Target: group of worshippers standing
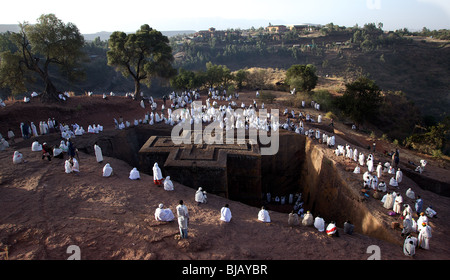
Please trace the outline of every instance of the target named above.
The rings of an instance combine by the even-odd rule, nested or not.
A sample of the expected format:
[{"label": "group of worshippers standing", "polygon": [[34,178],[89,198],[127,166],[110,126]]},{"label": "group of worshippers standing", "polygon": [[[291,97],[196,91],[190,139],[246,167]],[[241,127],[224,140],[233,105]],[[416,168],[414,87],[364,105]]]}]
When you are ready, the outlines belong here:
[{"label": "group of worshippers standing", "polygon": [[[46,121],[41,121],[40,120],[38,128],[34,123],[35,122],[21,122],[20,125],[19,130],[24,140],[29,139],[32,137],[37,137],[41,135],[44,135],[59,131],[59,125],[55,118],[50,118]],[[8,131],[8,139],[14,143],[15,135],[14,131],[10,128]]]},{"label": "group of worshippers standing", "polygon": [[[413,211],[411,206],[405,202],[404,198],[400,192],[399,184],[403,183],[403,173],[399,167],[399,151],[397,150],[391,154],[391,162],[379,163],[375,168],[374,163],[374,156],[371,152],[366,156],[363,152],[358,152],[357,148],[352,149],[349,144],[344,145],[338,145],[335,151],[336,156],[343,156],[357,163],[353,173],[358,174],[362,173],[361,168],[366,167],[367,169],[363,174],[363,181],[364,189],[373,189],[375,198],[381,198],[381,202],[384,208],[390,210],[387,215],[394,216],[399,215],[402,222],[402,231],[401,235],[405,237],[403,249],[405,255],[414,256],[416,248],[429,249],[429,242],[432,236],[432,231],[427,218],[436,217],[436,211],[430,206],[423,212],[423,201],[421,197],[415,194],[411,188],[408,188],[405,194],[407,198],[414,202],[416,213],[418,217],[417,222],[413,217]],[[389,185],[395,189],[395,191],[388,191],[387,185],[381,177],[390,176]],[[381,193],[386,193],[382,197]],[[417,238],[413,234],[418,234]],[[365,196],[369,197],[366,193]]]}]

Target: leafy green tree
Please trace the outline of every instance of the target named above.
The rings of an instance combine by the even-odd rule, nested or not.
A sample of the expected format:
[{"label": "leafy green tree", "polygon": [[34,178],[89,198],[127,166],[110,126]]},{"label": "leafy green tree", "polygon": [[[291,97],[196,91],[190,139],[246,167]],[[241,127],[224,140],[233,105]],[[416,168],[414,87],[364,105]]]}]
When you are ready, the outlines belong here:
[{"label": "leafy green tree", "polygon": [[317,84],[318,78],[316,74],[316,69],[313,65],[310,64],[306,65],[294,65],[289,68],[286,72],[286,80],[285,78],[286,83],[292,87],[290,88],[296,88],[297,91],[309,92],[313,90]]},{"label": "leafy green tree", "polygon": [[207,86],[212,88],[220,86],[227,88],[229,84],[233,79],[233,75],[231,73],[230,69],[224,65],[218,65],[211,63],[213,62],[208,62],[207,64],[206,62],[205,82]]},{"label": "leafy green tree", "polygon": [[338,107],[342,110],[343,114],[356,123],[354,124],[358,127],[366,121],[372,118],[376,115],[381,104],[381,91],[374,81],[364,76],[362,76],[353,82],[346,84],[346,90],[342,97],[338,98]]},{"label": "leafy green tree", "polygon": [[132,77],[135,84],[135,97],[139,98],[141,91],[141,82],[145,83],[147,86],[151,86],[151,81],[153,77],[170,78],[176,75],[176,71],[172,66],[173,57],[168,38],[158,31],[146,24],[134,33],[128,34],[118,31],[112,33],[109,40],[109,50],[107,53],[108,65],[115,67],[116,71],[121,72],[124,77]]},{"label": "leafy green tree", "polygon": [[237,87],[240,91],[243,87],[243,85],[246,81],[247,79],[247,72],[243,69],[241,69],[237,71],[234,76],[234,81],[236,82],[237,86]]},{"label": "leafy green tree", "polygon": [[43,102],[61,101],[59,94],[51,79],[51,70],[53,65],[57,67],[67,78],[74,79],[81,76],[81,72],[76,70],[80,59],[84,56],[81,50],[84,44],[84,39],[75,25],[71,23],[65,24],[53,14],[46,14],[39,17],[36,24],[32,25],[26,22],[19,24],[21,30],[17,33],[12,33],[10,39],[15,45],[17,49],[15,52],[7,51],[2,52],[0,56],[0,87],[5,88],[10,88],[13,94],[17,94],[26,91],[26,87],[27,81],[34,81],[37,75],[43,82],[46,88],[41,96]]},{"label": "leafy green tree", "polygon": [[180,68],[179,71],[178,75],[174,76],[171,80],[171,85],[175,88],[181,90],[191,90],[195,88],[200,87],[202,84],[201,74],[196,74],[195,72],[187,70]]}]

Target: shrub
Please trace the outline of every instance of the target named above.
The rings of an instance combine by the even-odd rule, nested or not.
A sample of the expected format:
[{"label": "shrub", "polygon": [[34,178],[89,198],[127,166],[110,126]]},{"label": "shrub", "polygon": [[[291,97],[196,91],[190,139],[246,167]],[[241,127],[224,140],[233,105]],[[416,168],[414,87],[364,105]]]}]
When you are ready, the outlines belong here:
[{"label": "shrub", "polygon": [[262,93],[261,91],[259,98],[261,101],[262,102],[270,104],[274,101],[276,97],[272,92],[268,91],[263,91]]}]

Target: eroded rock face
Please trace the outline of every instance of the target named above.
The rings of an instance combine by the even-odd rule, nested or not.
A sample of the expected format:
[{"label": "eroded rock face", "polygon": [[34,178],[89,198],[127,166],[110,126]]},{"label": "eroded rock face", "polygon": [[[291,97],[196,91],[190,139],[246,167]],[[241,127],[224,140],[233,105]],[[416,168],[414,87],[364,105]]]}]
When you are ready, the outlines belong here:
[{"label": "eroded rock face", "polygon": [[306,139],[304,164],[302,170],[302,189],[305,200],[305,208],[310,210],[317,215],[319,213],[327,221],[334,221],[338,224],[344,224],[345,220],[350,220],[355,226],[355,231],[380,239],[395,243],[401,244],[402,242],[399,236],[389,229],[390,227],[384,220],[382,216],[383,214],[376,210],[379,200],[366,200],[360,193],[361,185],[361,181],[356,180],[350,175],[353,173],[344,170],[337,167],[335,161],[324,156],[323,150],[309,139]]}]

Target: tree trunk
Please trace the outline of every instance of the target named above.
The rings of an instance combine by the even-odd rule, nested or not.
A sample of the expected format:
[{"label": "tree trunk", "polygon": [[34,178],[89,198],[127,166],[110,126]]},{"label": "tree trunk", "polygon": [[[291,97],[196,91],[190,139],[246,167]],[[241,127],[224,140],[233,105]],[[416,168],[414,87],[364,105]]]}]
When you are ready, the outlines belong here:
[{"label": "tree trunk", "polygon": [[45,103],[50,103],[63,101],[58,96],[59,94],[56,88],[48,77],[47,76],[44,80],[46,85],[45,90],[42,95],[41,100]]},{"label": "tree trunk", "polygon": [[136,100],[140,100],[142,99],[141,94],[141,87],[140,80],[136,79],[135,80],[135,86],[134,99]]}]

